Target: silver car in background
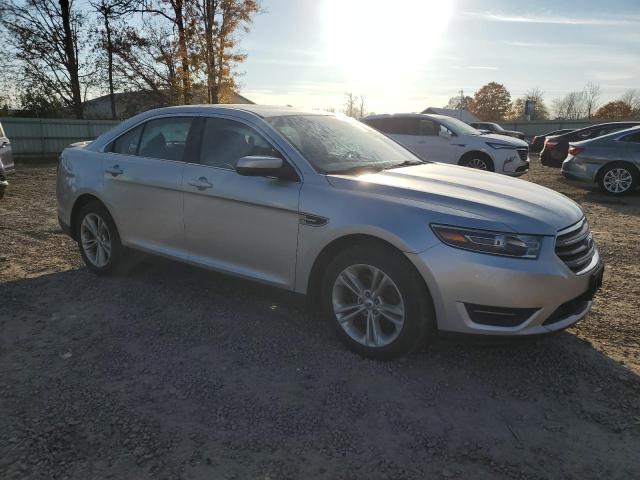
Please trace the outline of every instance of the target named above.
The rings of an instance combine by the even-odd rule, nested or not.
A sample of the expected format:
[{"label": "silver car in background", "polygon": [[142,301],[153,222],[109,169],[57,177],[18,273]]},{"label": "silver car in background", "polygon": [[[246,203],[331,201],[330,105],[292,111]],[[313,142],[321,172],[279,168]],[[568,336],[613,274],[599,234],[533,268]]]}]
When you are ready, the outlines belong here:
[{"label": "silver car in background", "polygon": [[15,169],[12,151],[11,144],[4,131],[1,123],[0,125],[0,199],[3,198],[6,189],[8,185],[7,176],[14,173]]},{"label": "silver car in background", "polygon": [[613,195],[624,195],[633,191],[640,183],[640,126],[631,128],[588,140],[570,143],[568,154],[562,165],[562,173],[569,179],[593,183],[597,183],[605,193]]},{"label": "silver car in background", "polygon": [[602,279],[602,264],[587,221],[578,205],[557,192],[521,180],[456,166],[422,161],[407,150],[370,127],[346,117],[282,108],[246,105],[240,106],[191,106],[164,108],[133,117],[89,144],[64,150],[56,177],[59,223],[77,242],[87,267],[97,273],[112,272],[125,258],[125,246],[309,295],[352,349],[371,358],[391,358],[414,350],[439,331],[514,336],[545,333],[566,328],[586,315]]}]

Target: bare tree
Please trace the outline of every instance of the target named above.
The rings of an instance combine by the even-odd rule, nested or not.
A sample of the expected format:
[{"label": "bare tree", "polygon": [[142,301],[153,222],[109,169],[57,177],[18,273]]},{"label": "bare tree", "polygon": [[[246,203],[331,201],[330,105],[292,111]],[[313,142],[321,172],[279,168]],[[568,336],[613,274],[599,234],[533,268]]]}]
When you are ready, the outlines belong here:
[{"label": "bare tree", "polygon": [[355,117],[357,112],[357,106],[356,108],[357,100],[357,96],[350,92],[345,93],[345,103],[344,112],[347,116],[351,117]]},{"label": "bare tree", "polygon": [[20,75],[25,83],[43,94],[56,99],[71,108],[77,118],[83,118],[83,83],[88,82],[90,78],[80,60],[80,37],[84,35],[85,15],[73,7],[73,0],[9,0],[0,7],[0,21],[7,34],[5,36],[14,56],[20,64]]},{"label": "bare tree", "polygon": [[101,22],[101,28],[99,32],[101,36],[99,47],[104,50],[106,57],[107,83],[110,101],[111,116],[114,120],[117,116],[115,98],[114,62],[117,39],[117,23],[125,16],[133,13],[138,5],[138,0],[91,0],[90,3],[94,10],[98,15]]},{"label": "bare tree", "polygon": [[585,86],[583,93],[583,100],[587,118],[591,118],[593,113],[597,110],[599,99],[601,95],[601,89],[600,85],[592,82],[588,82]]},{"label": "bare tree", "polygon": [[636,89],[630,89],[625,92],[619,100],[628,106],[634,116],[639,117],[640,115],[640,90]]},{"label": "bare tree", "polygon": [[561,98],[553,100],[553,107],[556,119],[571,120],[577,120],[585,118],[587,110],[585,102],[584,92],[571,92]]}]

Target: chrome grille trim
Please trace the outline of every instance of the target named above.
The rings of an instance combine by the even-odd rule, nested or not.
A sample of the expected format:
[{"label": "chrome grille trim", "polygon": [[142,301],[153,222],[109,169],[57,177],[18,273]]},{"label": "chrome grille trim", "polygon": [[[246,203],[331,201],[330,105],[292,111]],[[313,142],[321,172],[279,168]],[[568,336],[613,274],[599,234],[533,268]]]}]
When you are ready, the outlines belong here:
[{"label": "chrome grille trim", "polygon": [[518,148],[516,149],[521,160],[526,161],[527,161],[528,155],[528,148],[524,147],[526,148]]},{"label": "chrome grille trim", "polygon": [[588,223],[585,217],[581,221],[569,227],[558,232],[556,237],[555,250],[556,255],[563,261],[568,268],[578,275],[582,274],[590,270],[596,266],[599,260],[599,254]]}]

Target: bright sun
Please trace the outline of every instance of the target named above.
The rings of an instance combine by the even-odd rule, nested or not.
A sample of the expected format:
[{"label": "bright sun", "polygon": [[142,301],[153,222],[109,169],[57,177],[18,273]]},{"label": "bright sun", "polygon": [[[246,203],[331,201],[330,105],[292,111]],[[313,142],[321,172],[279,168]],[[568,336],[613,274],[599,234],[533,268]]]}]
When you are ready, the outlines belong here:
[{"label": "bright sun", "polygon": [[418,72],[425,64],[438,46],[452,14],[452,0],[395,0],[391,2],[387,0],[324,0],[323,20],[327,62],[340,66],[352,81],[362,81],[379,84],[400,76],[409,76]]}]

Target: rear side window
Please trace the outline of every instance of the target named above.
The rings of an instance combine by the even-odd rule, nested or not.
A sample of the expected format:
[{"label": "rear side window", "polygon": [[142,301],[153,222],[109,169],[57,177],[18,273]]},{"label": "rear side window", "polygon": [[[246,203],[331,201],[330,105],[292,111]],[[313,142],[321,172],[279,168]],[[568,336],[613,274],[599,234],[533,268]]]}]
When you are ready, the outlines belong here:
[{"label": "rear side window", "polygon": [[621,140],[621,141],[633,143],[640,143],[640,131],[637,131],[637,132],[627,135],[619,139]]},{"label": "rear side window", "polygon": [[138,148],[141,133],[144,126],[140,124],[139,126],[129,131],[115,140],[112,144],[110,152],[128,155],[136,155]]},{"label": "rear side window", "polygon": [[369,121],[367,123],[383,133],[391,134],[412,135],[419,135],[419,119],[416,118],[391,117],[387,118],[382,118]]},{"label": "rear side window", "polygon": [[145,124],[138,151],[138,155],[146,157],[169,160],[182,161],[186,147],[187,140],[193,122],[193,118],[181,117],[168,117],[149,121]]},{"label": "rear side window", "polygon": [[435,122],[431,120],[420,120],[419,127],[420,125],[420,135],[425,136],[437,136],[440,129],[439,125]]}]

